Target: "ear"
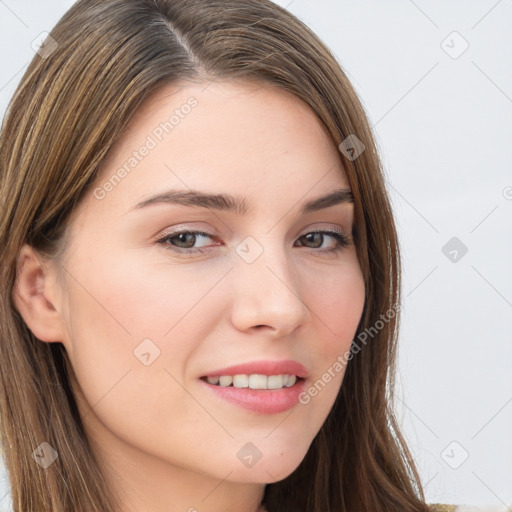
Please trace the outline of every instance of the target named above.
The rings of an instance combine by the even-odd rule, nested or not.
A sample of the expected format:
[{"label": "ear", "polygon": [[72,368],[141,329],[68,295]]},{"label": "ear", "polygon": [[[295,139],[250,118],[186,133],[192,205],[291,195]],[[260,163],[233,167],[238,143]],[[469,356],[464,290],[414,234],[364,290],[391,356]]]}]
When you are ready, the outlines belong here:
[{"label": "ear", "polygon": [[18,257],[16,279],[11,297],[17,309],[36,338],[45,342],[55,342],[62,341],[64,331],[57,300],[57,282],[54,270],[45,267],[42,260],[31,246],[25,244],[21,249]]}]

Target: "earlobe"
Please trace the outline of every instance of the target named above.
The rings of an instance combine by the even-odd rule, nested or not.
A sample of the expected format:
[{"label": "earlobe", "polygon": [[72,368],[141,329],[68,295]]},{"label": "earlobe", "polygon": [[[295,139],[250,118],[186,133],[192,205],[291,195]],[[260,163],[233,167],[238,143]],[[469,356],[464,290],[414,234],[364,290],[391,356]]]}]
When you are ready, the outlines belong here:
[{"label": "earlobe", "polygon": [[40,258],[32,247],[26,244],[20,250],[17,262],[16,280],[11,295],[13,303],[36,338],[45,342],[51,342],[62,341],[62,322],[55,303],[54,291],[55,281],[50,271],[45,267]]}]

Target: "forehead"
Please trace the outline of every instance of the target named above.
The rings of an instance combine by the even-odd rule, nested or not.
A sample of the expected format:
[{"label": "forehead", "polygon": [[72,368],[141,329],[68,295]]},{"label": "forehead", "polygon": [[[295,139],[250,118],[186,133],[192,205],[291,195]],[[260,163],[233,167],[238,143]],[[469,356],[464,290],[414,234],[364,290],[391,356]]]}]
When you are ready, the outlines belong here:
[{"label": "forehead", "polygon": [[145,101],[132,118],[125,132],[113,147],[102,167],[95,185],[107,190],[99,207],[115,208],[120,215],[147,196],[166,189],[200,189],[218,193],[229,192],[238,196],[254,196],[248,203],[249,208],[262,199],[284,206],[284,200],[297,201],[309,191],[314,195],[330,189],[348,186],[338,151],[323,125],[308,105],[290,93],[265,84],[250,82],[215,82],[208,84],[186,84],[163,88]]}]

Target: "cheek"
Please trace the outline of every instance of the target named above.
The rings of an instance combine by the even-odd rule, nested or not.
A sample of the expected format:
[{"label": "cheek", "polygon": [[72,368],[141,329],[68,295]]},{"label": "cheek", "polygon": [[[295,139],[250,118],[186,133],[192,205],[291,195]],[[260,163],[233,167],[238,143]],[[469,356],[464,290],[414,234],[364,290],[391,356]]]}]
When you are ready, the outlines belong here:
[{"label": "cheek", "polygon": [[365,289],[364,276],[355,257],[350,263],[336,271],[332,270],[323,278],[318,275],[305,292],[313,313],[312,323],[316,326],[311,334],[315,343],[307,348],[314,354],[310,381],[305,389],[300,402],[310,413],[319,428],[327,416],[334,402],[342,384],[348,362],[348,357],[364,307],[365,299]]},{"label": "cheek", "polygon": [[[76,374],[90,405],[94,404],[109,391],[114,386],[124,389],[132,401],[145,396],[143,406],[147,408],[152,401],[158,402],[160,390],[164,395],[179,399],[180,388],[166,370],[180,382],[184,381],[187,362],[211,331],[214,322],[218,322],[217,308],[218,296],[213,293],[204,300],[207,293],[219,279],[218,272],[199,272],[197,267],[158,262],[145,265],[140,260],[125,258],[94,260],[89,257],[87,261],[76,259],[71,272],[74,277],[68,284],[67,320],[69,335],[66,345]],[[120,391],[115,398],[119,403],[126,398]],[[146,380],[136,381],[143,376]]]},{"label": "cheek", "polygon": [[80,262],[75,263],[76,275],[81,275],[80,279],[71,283],[75,292],[75,307],[71,310],[74,317],[79,316],[93,325],[109,330],[110,334],[116,334],[112,340],[123,336],[132,343],[145,338],[153,338],[167,341],[175,331],[183,332],[191,323],[190,318],[195,317],[195,325],[201,325],[202,317],[198,318],[196,314],[197,307],[209,290],[213,288],[222,274],[203,267],[178,263],[173,264],[161,259],[152,262],[150,258],[143,260],[135,254],[133,258],[127,257],[90,262],[88,266],[80,266]]},{"label": "cheek", "polygon": [[[145,271],[135,272],[133,268],[117,265],[106,272],[101,264],[97,271],[88,267],[86,286],[71,283],[69,296],[70,358],[79,387],[76,391],[86,421],[94,428],[95,416],[119,438],[155,453],[165,449],[171,454],[177,450],[171,439],[157,442],[147,437],[148,425],[159,425],[162,433],[172,425],[172,431],[186,433],[180,438],[185,440],[187,431],[204,416],[204,412],[180,384],[184,382],[186,365],[195,348],[195,339],[200,340],[202,328],[185,316],[197,294],[180,293],[187,285],[186,280],[174,280],[171,286]],[[163,335],[176,325],[168,336]]]},{"label": "cheek", "polygon": [[336,269],[327,269],[324,274],[315,275],[315,279],[309,278],[305,293],[308,305],[312,311],[314,322],[319,332],[324,333],[322,337],[322,345],[317,347],[319,353],[332,359],[333,355],[339,355],[341,350],[346,350],[350,347],[363,311],[365,300],[365,287],[364,278],[356,257],[350,257],[347,263]]}]

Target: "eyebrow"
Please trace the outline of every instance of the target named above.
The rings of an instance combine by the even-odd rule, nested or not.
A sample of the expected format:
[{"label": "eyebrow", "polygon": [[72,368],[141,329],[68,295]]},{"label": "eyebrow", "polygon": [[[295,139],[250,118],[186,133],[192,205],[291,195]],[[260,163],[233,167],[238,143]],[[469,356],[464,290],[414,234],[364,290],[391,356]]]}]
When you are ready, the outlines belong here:
[{"label": "eyebrow", "polygon": [[[223,211],[234,212],[239,215],[245,215],[248,211],[248,205],[246,199],[237,197],[227,194],[215,194],[207,193],[197,190],[171,190],[152,196],[136,204],[131,210],[137,210],[158,204],[172,204],[210,209]],[[352,191],[348,188],[340,188],[332,192],[305,202],[300,209],[300,214],[305,214],[341,204],[352,203],[354,202]]]}]

